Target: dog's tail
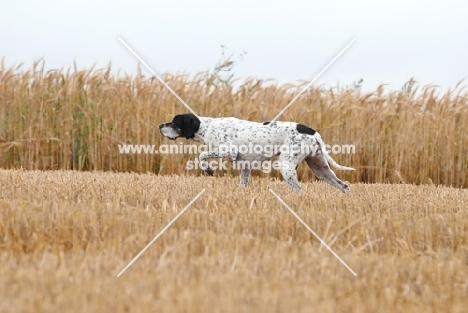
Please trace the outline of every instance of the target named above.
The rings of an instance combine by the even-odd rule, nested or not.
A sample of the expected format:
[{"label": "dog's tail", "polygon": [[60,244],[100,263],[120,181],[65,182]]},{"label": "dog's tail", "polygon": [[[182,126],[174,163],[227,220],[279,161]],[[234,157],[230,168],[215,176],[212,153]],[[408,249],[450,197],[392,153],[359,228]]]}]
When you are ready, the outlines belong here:
[{"label": "dog's tail", "polygon": [[340,165],[335,161],[332,158],[326,150],[326,146],[321,137],[320,134],[316,133],[317,137],[321,150],[321,151],[326,158],[329,164],[330,164],[335,168],[339,170],[356,170],[353,168]]}]

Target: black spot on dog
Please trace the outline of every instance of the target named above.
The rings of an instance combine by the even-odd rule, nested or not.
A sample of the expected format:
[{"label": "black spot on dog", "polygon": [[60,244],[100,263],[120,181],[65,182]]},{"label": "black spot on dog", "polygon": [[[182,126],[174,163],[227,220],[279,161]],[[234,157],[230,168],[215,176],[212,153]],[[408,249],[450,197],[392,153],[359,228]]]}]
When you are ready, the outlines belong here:
[{"label": "black spot on dog", "polygon": [[263,125],[267,125],[271,123],[268,121],[265,122],[263,122]]},{"label": "black spot on dog", "polygon": [[298,123],[296,128],[299,133],[310,135],[314,135],[316,132],[315,130],[306,126]]},{"label": "black spot on dog", "polygon": [[180,114],[182,115],[177,115],[173,118],[172,125],[173,128],[178,128],[180,131],[180,135],[186,137],[184,138],[189,139],[193,138],[195,133],[199,130],[200,124],[201,123],[199,119],[193,114]]}]

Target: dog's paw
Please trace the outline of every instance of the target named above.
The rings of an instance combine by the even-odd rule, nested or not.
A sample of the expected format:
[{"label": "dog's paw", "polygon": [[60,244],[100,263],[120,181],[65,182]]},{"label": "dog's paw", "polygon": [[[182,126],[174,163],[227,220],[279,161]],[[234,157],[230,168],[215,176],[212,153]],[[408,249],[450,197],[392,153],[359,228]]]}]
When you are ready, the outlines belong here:
[{"label": "dog's paw", "polygon": [[349,193],[350,191],[350,189],[348,185],[347,184],[343,184],[341,191],[344,193]]},{"label": "dog's paw", "polygon": [[214,175],[214,170],[210,168],[208,168],[205,170],[204,171],[207,175],[212,176]]}]

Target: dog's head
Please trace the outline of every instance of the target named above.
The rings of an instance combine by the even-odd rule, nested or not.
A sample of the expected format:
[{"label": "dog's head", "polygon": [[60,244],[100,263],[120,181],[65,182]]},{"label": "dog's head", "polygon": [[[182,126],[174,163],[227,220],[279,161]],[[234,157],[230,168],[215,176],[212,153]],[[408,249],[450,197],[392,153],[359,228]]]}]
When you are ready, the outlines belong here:
[{"label": "dog's head", "polygon": [[192,139],[195,133],[199,130],[200,124],[200,120],[193,114],[183,114],[179,115],[176,115],[171,122],[159,125],[160,131],[162,135],[172,140],[180,137],[184,137],[187,139]]}]

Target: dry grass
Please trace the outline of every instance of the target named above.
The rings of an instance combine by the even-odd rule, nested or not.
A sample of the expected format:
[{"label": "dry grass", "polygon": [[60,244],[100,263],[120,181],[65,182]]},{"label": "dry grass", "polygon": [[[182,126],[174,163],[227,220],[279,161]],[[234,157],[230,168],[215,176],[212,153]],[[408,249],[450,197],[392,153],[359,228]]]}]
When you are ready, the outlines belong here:
[{"label": "dry grass", "polygon": [[[184,161],[195,157],[184,155],[162,157],[158,155],[119,155],[118,144],[125,143],[158,145],[163,142],[157,127],[160,123],[170,121],[174,114],[186,112],[185,108],[156,80],[140,74],[133,77],[112,75],[110,69],[92,70],[46,71],[37,63],[31,70],[0,67],[0,168],[97,170],[130,171],[141,173],[184,174]],[[335,90],[312,89],[302,96],[284,114],[280,119],[300,122],[319,130],[327,144],[354,144],[357,148],[356,154],[334,156],[339,163],[356,167],[358,171],[342,173],[343,178],[352,182],[402,182],[424,184],[430,182],[458,187],[468,187],[468,94],[460,85],[450,92],[442,92],[431,86],[419,87],[410,82],[401,90],[385,92],[382,86],[372,93],[346,88]],[[291,100],[307,82],[277,86],[253,79],[245,80],[235,92],[231,83],[223,83],[210,73],[200,73],[192,77],[184,75],[164,75],[164,79],[200,116],[233,116],[254,121],[270,120]],[[299,178],[306,181],[314,178],[307,167],[300,167]]]},{"label": "dry grass", "polygon": [[[278,173],[253,178],[248,188],[238,187],[238,178],[221,171],[222,178],[169,175],[184,174],[184,161],[195,158],[191,155],[119,155],[118,144],[163,144],[157,125],[186,110],[161,84],[140,74],[133,77],[112,75],[110,69],[94,70],[46,71],[37,64],[28,71],[0,66],[0,168],[33,170],[54,169],[58,171],[0,170],[0,312],[340,312],[464,312],[468,306],[468,190],[440,186],[468,187],[468,93],[459,86],[445,94],[430,86],[418,87],[410,82],[400,91],[384,92],[382,86],[371,94],[348,88],[333,90],[311,89],[287,110],[281,119],[300,122],[318,129],[327,144],[355,144],[357,154],[333,156],[340,163],[358,168],[355,172],[340,172],[339,177],[352,182],[352,194],[344,195],[322,182],[307,182],[314,178],[305,165],[298,170],[304,192],[300,195],[291,192],[288,185],[274,178]],[[237,91],[208,72],[190,77],[165,75],[164,79],[198,114],[206,116],[234,116],[255,121],[270,120],[294,97],[304,84],[273,86],[254,79],[246,80]],[[267,191],[274,189],[359,275],[354,277]],[[115,277],[130,261],[202,188],[208,189],[199,200],[120,277]],[[359,182],[408,182],[416,184],[363,184]],[[108,171],[167,174],[105,173],[100,170]]]},{"label": "dry grass", "polygon": [[[346,312],[465,312],[468,305],[467,245],[468,241],[468,190],[423,185],[393,184],[352,184],[352,194],[344,195],[322,182],[303,183],[304,194],[293,194],[285,183],[276,179],[254,178],[248,188],[238,187],[238,177],[159,176],[151,174],[107,173],[97,172],[0,170],[0,312]],[[359,275],[354,277],[277,201],[267,188],[275,190]],[[147,250],[119,279],[115,275],[203,188],[208,189],[174,225]]]}]

